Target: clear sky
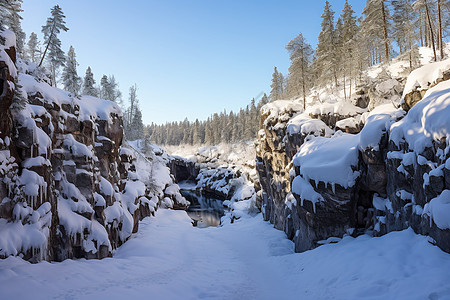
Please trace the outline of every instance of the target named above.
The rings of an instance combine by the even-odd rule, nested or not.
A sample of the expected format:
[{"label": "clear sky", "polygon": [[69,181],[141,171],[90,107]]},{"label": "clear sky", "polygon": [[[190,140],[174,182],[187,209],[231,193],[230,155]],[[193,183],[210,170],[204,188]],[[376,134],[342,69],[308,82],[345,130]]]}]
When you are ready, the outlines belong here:
[{"label": "clear sky", "polygon": [[[60,35],[65,52],[70,45],[74,46],[79,64],[79,75],[83,77],[87,66],[91,66],[97,83],[103,74],[115,75],[126,103],[128,96],[129,87],[136,83],[138,87],[138,96],[145,124],[182,120],[186,117],[190,120],[205,119],[214,112],[236,110],[247,105],[252,98],[270,91],[270,83],[273,67],[277,66],[283,73],[287,72],[289,61],[285,45],[300,32],[315,46],[320,29],[321,16],[325,1],[304,0],[230,0],[226,1],[206,0],[136,0],[130,1],[112,0],[23,0],[23,29],[28,35],[33,31],[42,36],[40,31],[55,4],[59,4],[65,13],[69,31]],[[336,17],[342,12],[345,0],[331,0]],[[359,17],[365,2],[363,0],[349,0]]]}]

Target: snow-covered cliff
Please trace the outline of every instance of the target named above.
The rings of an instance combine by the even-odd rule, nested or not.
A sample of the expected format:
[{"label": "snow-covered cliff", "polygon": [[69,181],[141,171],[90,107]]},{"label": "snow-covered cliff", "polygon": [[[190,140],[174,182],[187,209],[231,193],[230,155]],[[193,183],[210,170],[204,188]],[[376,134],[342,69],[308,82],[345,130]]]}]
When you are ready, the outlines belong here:
[{"label": "snow-covered cliff", "polygon": [[[448,194],[450,178],[449,112],[450,102],[450,66],[448,61],[425,65],[415,71],[406,79],[374,77],[370,87],[357,92],[353,102],[345,101],[325,102],[309,107],[303,112],[302,104],[295,101],[274,101],[261,109],[261,127],[257,144],[257,168],[262,188],[261,206],[265,219],[271,221],[275,227],[286,232],[289,238],[295,242],[297,252],[315,248],[331,237],[341,237],[346,234],[357,235],[369,230],[378,235],[411,227],[418,233],[429,235],[440,248],[450,253],[450,215]],[[398,85],[403,82],[407,83],[402,95]],[[396,108],[401,103],[405,110]]]},{"label": "snow-covered cliff", "polygon": [[[87,96],[75,97],[64,91],[51,86],[44,70],[31,63],[21,60],[16,61],[14,33],[3,31],[0,35],[2,43],[0,47],[0,204],[0,259],[11,255],[20,256],[33,262],[44,260],[62,260],[68,258],[101,258],[109,256],[137,230],[139,220],[152,214],[164,199],[164,195],[153,185],[151,180],[143,181],[136,172],[136,153],[122,145],[123,133],[121,109],[113,102]],[[163,188],[174,183],[169,176]]]}]

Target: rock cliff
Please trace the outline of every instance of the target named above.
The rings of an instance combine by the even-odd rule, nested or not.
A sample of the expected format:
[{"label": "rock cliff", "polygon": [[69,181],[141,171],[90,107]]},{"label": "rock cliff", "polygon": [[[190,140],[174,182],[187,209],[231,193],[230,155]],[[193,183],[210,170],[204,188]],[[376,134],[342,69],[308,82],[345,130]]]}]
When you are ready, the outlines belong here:
[{"label": "rock cliff", "polygon": [[[380,105],[379,100],[370,98],[379,93],[386,99],[400,99],[399,80],[387,79],[368,88],[369,92],[358,92],[357,104],[379,103],[368,111],[353,106],[349,103],[320,104],[303,111],[302,104],[292,101],[274,101],[261,109],[261,125],[257,145],[257,169],[262,189],[260,204],[265,219],[273,223],[275,227],[286,232],[287,236],[294,241],[297,252],[308,250],[347,234],[356,235],[369,231],[377,235],[412,227],[417,233],[429,235],[435,244],[445,251],[450,252],[450,212],[448,205],[449,149],[448,138],[450,123],[444,116],[450,106],[450,91],[448,87],[448,61],[424,66],[411,74],[402,97],[408,112],[389,104]],[[439,70],[433,78],[429,78],[429,68]],[[416,100],[418,92],[421,98]]]},{"label": "rock cliff", "polygon": [[50,81],[43,70],[23,60],[16,61],[14,34],[8,31],[1,32],[0,61],[0,259],[14,254],[32,262],[43,260],[63,260],[69,258],[100,258],[111,256],[113,250],[125,242],[138,228],[138,221],[152,214],[160,203],[163,195],[152,195],[150,182],[142,182],[136,174],[136,157],[132,150],[122,147],[123,133],[121,110],[115,103],[88,96],[77,97],[49,85]]}]

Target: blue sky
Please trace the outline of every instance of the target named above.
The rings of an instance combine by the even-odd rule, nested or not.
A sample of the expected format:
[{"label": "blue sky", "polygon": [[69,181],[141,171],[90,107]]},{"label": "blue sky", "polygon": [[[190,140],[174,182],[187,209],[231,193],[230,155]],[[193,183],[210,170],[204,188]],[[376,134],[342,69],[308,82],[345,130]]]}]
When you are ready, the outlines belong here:
[{"label": "blue sky", "polygon": [[[83,77],[87,66],[91,66],[98,83],[102,74],[116,75],[126,104],[129,87],[136,83],[138,87],[138,96],[143,113],[145,123],[163,123],[167,121],[205,119],[214,112],[236,110],[247,105],[252,98],[269,91],[271,76],[275,65],[283,72],[287,72],[289,61],[285,45],[301,31],[309,42],[315,46],[320,28],[321,16],[325,1],[230,0],[226,1],[204,0],[167,0],[163,1],[145,0],[124,1],[112,0],[24,0],[23,28],[27,35],[33,31],[41,37],[40,30],[50,13],[50,8],[56,4],[62,6],[69,31],[60,35],[66,53],[70,45],[74,46],[79,64],[79,74]],[[342,10],[345,0],[330,1],[337,17]],[[361,0],[349,0],[355,11],[360,14],[365,2]]]}]

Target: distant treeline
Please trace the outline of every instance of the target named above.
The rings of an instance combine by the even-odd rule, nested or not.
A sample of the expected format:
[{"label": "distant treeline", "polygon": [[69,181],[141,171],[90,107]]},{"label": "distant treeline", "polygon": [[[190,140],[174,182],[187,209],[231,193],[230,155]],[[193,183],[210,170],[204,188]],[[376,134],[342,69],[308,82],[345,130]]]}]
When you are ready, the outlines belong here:
[{"label": "distant treeline", "polygon": [[255,99],[252,99],[251,103],[237,113],[224,111],[220,113],[214,113],[205,121],[196,120],[192,122],[186,118],[184,121],[167,123],[163,125],[152,124],[147,127],[146,140],[160,145],[201,144],[205,144],[214,145],[223,142],[231,143],[240,141],[251,140],[255,138],[259,128],[259,112],[262,106],[269,102],[268,98],[265,94],[257,104]]}]

